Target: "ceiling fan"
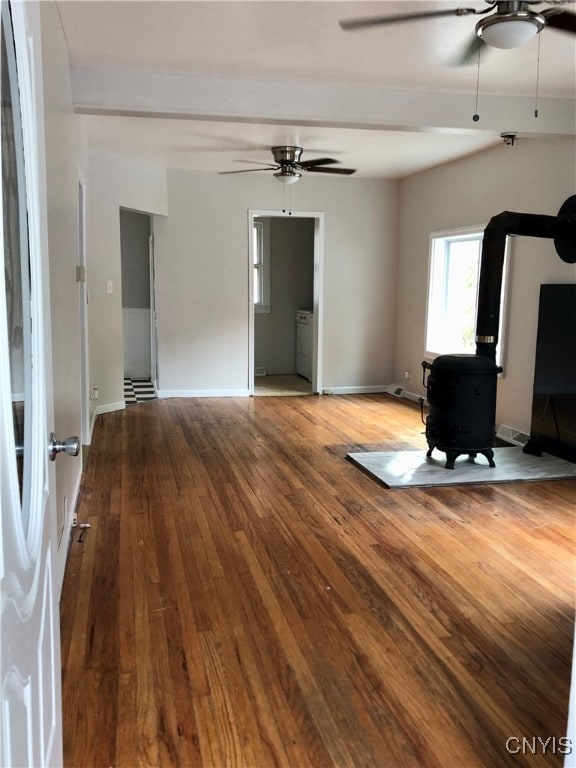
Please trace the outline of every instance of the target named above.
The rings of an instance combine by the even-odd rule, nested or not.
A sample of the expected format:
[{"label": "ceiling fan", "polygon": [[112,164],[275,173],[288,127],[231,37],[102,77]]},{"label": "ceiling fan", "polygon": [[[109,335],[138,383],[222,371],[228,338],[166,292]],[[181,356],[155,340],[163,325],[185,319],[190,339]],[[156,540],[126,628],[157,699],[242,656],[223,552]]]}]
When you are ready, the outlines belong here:
[{"label": "ceiling fan", "polygon": [[273,174],[276,179],[285,184],[292,184],[298,181],[302,175],[302,171],[331,174],[350,175],[356,172],[356,169],[331,167],[340,161],[329,158],[319,158],[302,161],[300,160],[303,150],[301,146],[273,146],[271,149],[275,164],[269,163],[267,168],[254,168],[243,170],[221,172],[222,175],[260,171],[277,171]]},{"label": "ceiling fan", "polygon": [[[486,0],[490,7],[480,10],[466,7],[370,17],[343,19],[339,22],[341,28],[347,31],[399,23],[410,22],[437,17],[479,15],[484,17],[476,23],[475,34],[462,59],[462,64],[471,60],[483,43],[496,48],[514,48],[532,39],[546,27],[570,33],[576,35],[576,14],[569,12],[562,7],[574,0],[502,0],[498,2]],[[547,5],[552,7],[537,11],[531,9],[535,5]]]}]

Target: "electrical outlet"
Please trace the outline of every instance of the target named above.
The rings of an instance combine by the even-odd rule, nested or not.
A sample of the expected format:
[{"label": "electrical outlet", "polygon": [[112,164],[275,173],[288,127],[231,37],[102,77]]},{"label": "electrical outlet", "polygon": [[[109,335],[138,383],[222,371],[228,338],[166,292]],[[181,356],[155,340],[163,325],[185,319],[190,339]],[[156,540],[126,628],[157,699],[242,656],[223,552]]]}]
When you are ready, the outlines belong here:
[{"label": "electrical outlet", "polygon": [[408,381],[411,381],[412,377],[411,371],[407,370],[405,370],[404,373],[404,379]]}]

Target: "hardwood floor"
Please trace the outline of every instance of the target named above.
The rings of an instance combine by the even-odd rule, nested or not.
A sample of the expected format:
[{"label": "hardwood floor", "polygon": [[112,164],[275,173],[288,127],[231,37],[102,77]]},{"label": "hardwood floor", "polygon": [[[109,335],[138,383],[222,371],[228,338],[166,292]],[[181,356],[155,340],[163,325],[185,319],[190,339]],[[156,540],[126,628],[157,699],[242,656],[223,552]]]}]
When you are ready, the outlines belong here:
[{"label": "hardwood floor", "polygon": [[[561,738],[565,735],[574,621],[574,545],[575,483],[566,481],[401,490],[385,490],[344,458],[348,451],[416,449],[425,443],[417,407],[385,395],[332,397],[160,400],[99,417],[81,491],[78,518],[92,525],[79,544],[77,531],[71,547],[61,604],[66,767],[155,766],[249,767],[494,768],[501,766],[561,766]],[[546,751],[537,738],[556,737]]]}]

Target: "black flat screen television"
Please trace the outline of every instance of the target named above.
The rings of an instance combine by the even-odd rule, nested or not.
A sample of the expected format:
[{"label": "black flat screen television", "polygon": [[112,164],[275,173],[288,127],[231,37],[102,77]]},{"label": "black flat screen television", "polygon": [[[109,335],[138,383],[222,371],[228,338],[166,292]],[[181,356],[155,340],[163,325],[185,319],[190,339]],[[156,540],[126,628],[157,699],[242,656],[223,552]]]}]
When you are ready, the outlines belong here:
[{"label": "black flat screen television", "polygon": [[538,324],[530,440],[524,449],[528,453],[544,452],[576,463],[576,284],[543,284],[540,291]]}]

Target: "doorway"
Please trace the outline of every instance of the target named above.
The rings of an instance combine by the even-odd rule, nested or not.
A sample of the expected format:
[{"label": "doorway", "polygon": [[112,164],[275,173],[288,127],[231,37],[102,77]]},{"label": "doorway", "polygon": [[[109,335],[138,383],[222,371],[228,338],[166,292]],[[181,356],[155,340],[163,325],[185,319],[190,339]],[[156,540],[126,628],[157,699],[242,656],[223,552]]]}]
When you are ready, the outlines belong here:
[{"label": "doorway", "polygon": [[310,394],[321,391],[320,374],[321,349],[322,273],[324,226],[323,213],[308,212],[261,211],[250,210],[249,215],[249,259],[251,279],[249,289],[250,343],[249,358],[249,391],[251,395],[287,395]]},{"label": "doorway", "polygon": [[154,300],[154,261],[152,223],[151,216],[145,213],[120,208],[120,224],[124,361],[124,400],[127,405],[155,398],[157,377],[156,364],[156,330]]}]

